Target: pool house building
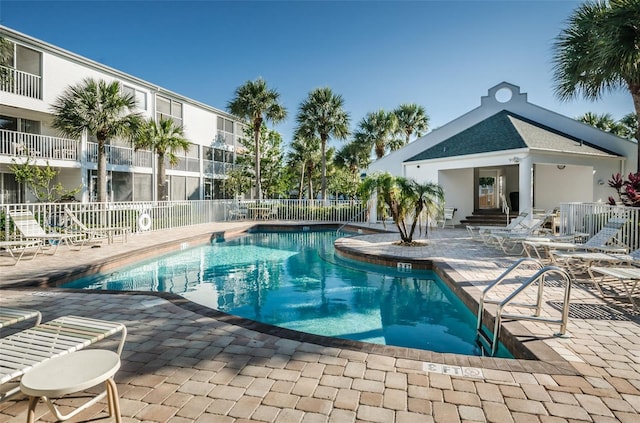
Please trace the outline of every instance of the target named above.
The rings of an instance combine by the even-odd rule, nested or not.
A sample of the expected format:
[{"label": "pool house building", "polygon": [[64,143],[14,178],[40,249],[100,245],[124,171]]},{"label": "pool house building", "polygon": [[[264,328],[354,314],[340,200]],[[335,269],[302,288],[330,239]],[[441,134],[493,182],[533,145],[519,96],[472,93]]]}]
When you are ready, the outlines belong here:
[{"label": "pool house building", "polygon": [[[190,146],[188,153],[179,153],[179,163],[175,166],[167,166],[167,177],[169,184],[169,200],[198,200],[223,198],[223,185],[234,165],[239,148],[238,139],[242,134],[242,125],[237,118],[219,109],[196,101],[120,71],[0,25],[0,36],[9,42],[12,53],[7,63],[0,63],[5,78],[0,82],[0,204],[34,202],[32,195],[16,182],[15,175],[8,169],[14,163],[23,163],[28,159],[39,166],[49,166],[60,170],[56,182],[60,182],[68,189],[81,188],[75,199],[84,203],[95,200],[97,169],[97,143],[93,137],[85,135],[78,139],[64,138],[51,124],[53,116],[51,106],[66,89],[88,78],[119,82],[123,93],[133,94],[137,101],[137,110],[146,118],[171,118],[184,127]],[[156,184],[156,157],[151,151],[135,150],[128,142],[116,139],[107,144],[108,201],[153,201],[157,199]]]},{"label": "pool house building", "polygon": [[503,81],[488,90],[488,94],[481,97],[480,106],[375,162],[367,170],[367,175],[380,170],[415,179],[419,182],[435,182],[444,188],[446,205],[457,209],[453,223],[486,209],[504,209],[508,207],[510,211],[537,209],[546,210],[556,208],[562,203],[594,203],[603,202],[616,193],[606,184],[612,175],[619,172],[623,175],[636,171],[637,143],[614,135],[528,102],[526,93],[520,92],[520,87]]}]

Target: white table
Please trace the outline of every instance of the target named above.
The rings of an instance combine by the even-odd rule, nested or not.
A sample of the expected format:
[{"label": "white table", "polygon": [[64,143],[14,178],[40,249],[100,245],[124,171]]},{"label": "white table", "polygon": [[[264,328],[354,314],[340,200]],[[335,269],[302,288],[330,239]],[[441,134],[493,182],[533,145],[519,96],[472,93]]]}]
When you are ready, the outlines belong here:
[{"label": "white table", "polygon": [[[106,396],[108,401],[109,415],[114,416],[117,423],[121,421],[117,389],[113,377],[120,367],[120,359],[117,353],[108,350],[90,349],[67,354],[48,360],[25,373],[21,380],[20,388],[23,393],[30,397],[27,418],[27,423],[32,423],[35,418],[35,408],[41,396],[58,421],[69,419]],[[106,390],[67,415],[62,415],[51,400],[69,394],[82,391],[95,386],[106,381]]]}]

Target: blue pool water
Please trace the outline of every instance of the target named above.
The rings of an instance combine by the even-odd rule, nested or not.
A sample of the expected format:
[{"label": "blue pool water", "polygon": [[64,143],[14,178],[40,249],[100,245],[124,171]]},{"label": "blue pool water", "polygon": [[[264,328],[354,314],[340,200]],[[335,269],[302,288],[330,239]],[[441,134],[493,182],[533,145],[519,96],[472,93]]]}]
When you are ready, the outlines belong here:
[{"label": "blue pool water", "polygon": [[[113,273],[82,278],[62,287],[113,290],[160,291],[176,293],[192,301],[224,312],[262,322],[309,333],[373,343],[471,355],[481,354],[475,343],[475,317],[432,271],[399,272],[391,268],[338,259],[334,253],[333,241],[340,236],[334,231],[319,232],[257,232],[235,239],[189,249],[138,264]],[[499,356],[510,357],[509,352],[501,348]]]}]

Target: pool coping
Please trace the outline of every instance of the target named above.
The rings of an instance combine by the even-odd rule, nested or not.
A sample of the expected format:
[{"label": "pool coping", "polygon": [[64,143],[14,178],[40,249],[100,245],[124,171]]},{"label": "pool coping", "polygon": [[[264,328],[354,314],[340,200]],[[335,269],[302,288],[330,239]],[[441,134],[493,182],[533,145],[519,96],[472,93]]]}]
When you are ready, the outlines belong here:
[{"label": "pool coping", "polygon": [[[504,339],[513,338],[515,333],[519,334],[521,348],[531,352],[531,357],[513,359],[473,356],[367,343],[306,333],[267,324],[225,313],[193,302],[177,294],[147,291],[141,292],[129,291],[92,290],[91,293],[108,294],[143,295],[160,297],[178,306],[203,316],[265,334],[301,342],[311,343],[328,347],[346,349],[394,357],[398,359],[408,359],[453,366],[476,367],[487,369],[549,374],[578,375],[576,369],[541,340],[536,339],[519,322],[504,322],[502,331]],[[46,288],[62,292],[86,293],[88,290],[59,288],[60,285],[77,278],[122,267],[133,262],[179,250],[209,243],[214,239],[231,239],[260,229],[297,230],[303,227],[312,227],[316,230],[336,229],[342,225],[325,223],[319,224],[257,223],[243,228],[230,231],[215,231],[137,249],[134,255],[130,252],[114,255],[105,260],[98,261],[74,267],[64,272],[55,272],[30,283],[21,282],[12,286],[6,284],[6,288]],[[478,292],[478,288],[466,283],[456,271],[444,262],[428,259],[410,259],[385,255],[374,256],[349,249],[346,253],[359,257],[360,261],[374,260],[375,264],[394,265],[399,261],[414,263],[422,268],[435,271],[454,291],[472,311],[477,310],[477,300],[473,309],[472,305],[474,300],[471,290]],[[384,231],[352,225],[345,227],[358,233],[352,237],[368,233],[389,233]],[[340,254],[345,252],[345,248],[341,248]],[[505,344],[509,347],[508,340]],[[339,248],[336,244],[337,253]]]}]

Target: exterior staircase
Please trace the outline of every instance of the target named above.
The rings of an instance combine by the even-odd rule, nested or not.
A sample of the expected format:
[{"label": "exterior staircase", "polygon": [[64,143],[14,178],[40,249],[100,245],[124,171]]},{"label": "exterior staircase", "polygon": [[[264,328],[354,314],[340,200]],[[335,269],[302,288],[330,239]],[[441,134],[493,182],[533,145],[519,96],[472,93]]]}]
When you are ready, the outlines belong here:
[{"label": "exterior staircase", "polygon": [[[505,213],[503,213],[501,209],[476,209],[471,216],[467,216],[463,219],[460,220],[460,226],[466,227],[466,225],[479,226],[503,226],[507,225],[507,217]],[[517,216],[519,213],[518,211],[512,212],[510,210],[509,217],[509,221]]]}]

